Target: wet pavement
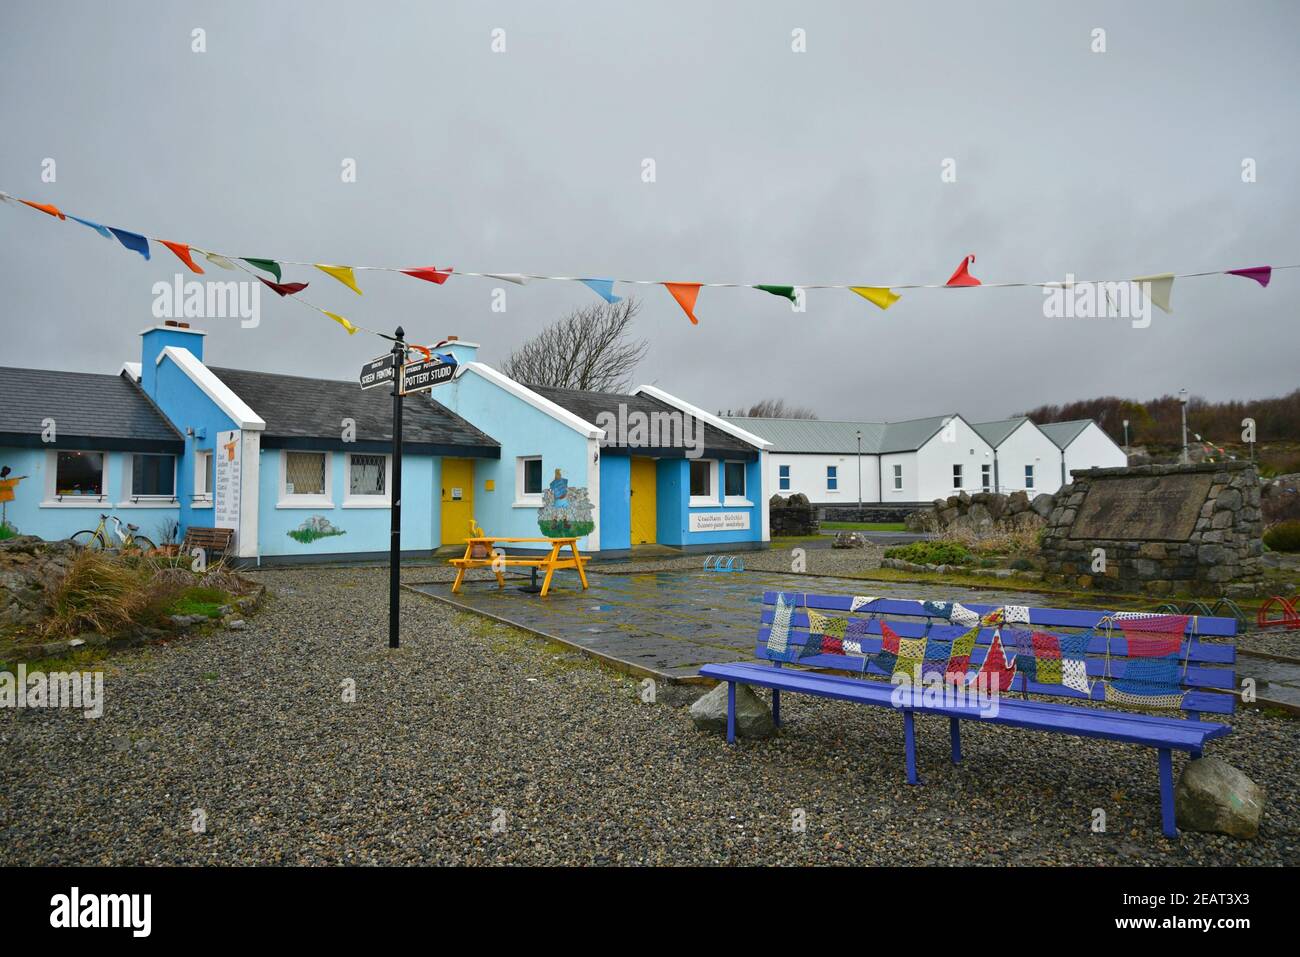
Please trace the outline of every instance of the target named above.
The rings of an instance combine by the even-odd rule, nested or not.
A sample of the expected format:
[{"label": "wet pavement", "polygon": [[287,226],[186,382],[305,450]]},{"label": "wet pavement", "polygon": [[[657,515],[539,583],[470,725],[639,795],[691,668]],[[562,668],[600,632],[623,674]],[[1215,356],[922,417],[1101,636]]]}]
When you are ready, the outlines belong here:
[{"label": "wet pavement", "polygon": [[1043,596],[1025,592],[900,584],[767,572],[661,572],[602,574],[591,569],[588,573],[591,588],[583,593],[574,572],[559,572],[547,598],[517,590],[523,579],[510,579],[502,591],[491,578],[467,581],[460,594],[452,597],[449,583],[421,583],[408,586],[476,613],[483,613],[575,646],[640,672],[671,680],[694,677],[702,664],[753,659],[764,590],[792,592],[1043,605]]}]

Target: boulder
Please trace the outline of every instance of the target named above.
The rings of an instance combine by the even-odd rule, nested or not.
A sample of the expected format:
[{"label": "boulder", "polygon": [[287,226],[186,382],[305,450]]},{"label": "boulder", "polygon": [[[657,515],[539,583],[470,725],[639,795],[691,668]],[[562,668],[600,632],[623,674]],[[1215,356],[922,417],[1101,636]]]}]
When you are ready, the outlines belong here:
[{"label": "boulder", "polygon": [[[738,736],[750,738],[764,738],[773,735],[776,730],[769,705],[747,685],[736,685],[736,732]],[[713,689],[698,699],[690,708],[691,718],[698,730],[725,734],[727,723],[728,682],[721,682]]]},{"label": "boulder", "polygon": [[1217,758],[1200,758],[1187,763],[1175,787],[1175,814],[1178,827],[1190,830],[1224,834],[1247,839],[1256,837],[1266,798],[1265,791],[1239,770]]},{"label": "boulder", "polygon": [[1039,493],[1029,504],[1029,508],[1038,515],[1045,519],[1051,514],[1055,504],[1055,499],[1053,495],[1046,493]]},{"label": "boulder", "polygon": [[1028,496],[1026,492],[1021,489],[1011,493],[1007,498],[1007,502],[1006,513],[1013,515],[1029,510],[1030,504]]},{"label": "boulder", "polygon": [[832,548],[840,549],[857,548],[865,548],[868,544],[866,540],[859,532],[853,531],[839,531],[836,534],[832,543]]}]

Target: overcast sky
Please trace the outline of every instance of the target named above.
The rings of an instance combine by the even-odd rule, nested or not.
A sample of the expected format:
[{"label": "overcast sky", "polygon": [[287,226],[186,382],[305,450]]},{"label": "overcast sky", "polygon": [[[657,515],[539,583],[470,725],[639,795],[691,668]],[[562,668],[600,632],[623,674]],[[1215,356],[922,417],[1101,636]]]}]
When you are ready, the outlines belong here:
[{"label": "overcast sky", "polygon": [[[116,226],[238,255],[325,262],[450,266],[466,270],[755,283],[944,282],[967,252],[985,282],[1130,276],[1300,262],[1300,5],[1288,2],[946,3],[351,3],[8,2],[0,45],[0,190]],[[652,344],[637,377],[714,411],[777,395],[829,418],[891,420],[952,411],[990,419],[1038,405],[1110,393],[1145,398],[1185,387],[1212,400],[1282,394],[1300,385],[1300,269],[1276,273],[1268,290],[1236,276],[1178,280],[1172,312],[1137,330],[1128,321],[1046,319],[1039,289],[913,290],[886,313],[846,291],[810,291],[804,314],[754,289],[703,289],[694,328],[662,287],[618,287],[643,297],[637,331]],[[149,262],[84,228],[12,206],[0,208],[1,364],[112,373],[138,354],[138,330],[152,323],[153,284],[183,269],[164,249]],[[431,341],[451,333],[483,343],[481,358],[498,365],[518,342],[595,295],[577,283],[506,285],[506,312],[491,311],[494,282],[461,277],[440,287],[396,274],[361,274],[362,297],[315,270],[288,268],[285,279],[311,282],[306,296],[361,323]],[[267,293],[256,330],[227,319],[202,321],[212,364],[348,379],[384,345]],[[206,30],[207,52],[192,53],[192,29]],[[346,158],[357,161],[357,182],[340,181]],[[1244,158],[1256,161],[1257,182],[1242,183]],[[1094,28],[1105,29],[1106,53],[1092,53]],[[806,31],[806,53],[791,51],[793,30]],[[56,182],[42,182],[44,159],[56,160]],[[956,160],[957,182],[940,180],[947,159]],[[642,182],[644,159],[655,160],[656,182]],[[505,31],[505,53],[491,50],[496,28]]]}]

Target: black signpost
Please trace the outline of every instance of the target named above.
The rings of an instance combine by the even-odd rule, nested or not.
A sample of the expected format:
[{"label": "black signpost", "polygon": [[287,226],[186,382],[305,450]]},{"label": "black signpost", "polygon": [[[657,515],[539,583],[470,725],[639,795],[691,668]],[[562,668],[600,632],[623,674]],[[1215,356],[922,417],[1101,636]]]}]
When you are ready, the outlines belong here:
[{"label": "black signpost", "polygon": [[390,353],[373,359],[362,367],[359,378],[362,390],[391,383],[393,400],[392,476],[391,480],[390,571],[389,648],[399,648],[401,517],[403,433],[403,398],[405,394],[428,390],[451,379],[455,373],[456,363],[431,358],[409,363],[405,362],[407,348],[402,327],[395,330],[394,344]]},{"label": "black signpost", "polygon": [[391,484],[390,580],[389,648],[399,648],[400,565],[402,449],[402,429],[403,398],[402,379],[396,372],[402,369],[405,357],[404,330],[399,326],[395,333],[396,340],[390,354],[391,365],[388,369],[388,375],[393,387],[393,445],[392,462],[393,472]]}]

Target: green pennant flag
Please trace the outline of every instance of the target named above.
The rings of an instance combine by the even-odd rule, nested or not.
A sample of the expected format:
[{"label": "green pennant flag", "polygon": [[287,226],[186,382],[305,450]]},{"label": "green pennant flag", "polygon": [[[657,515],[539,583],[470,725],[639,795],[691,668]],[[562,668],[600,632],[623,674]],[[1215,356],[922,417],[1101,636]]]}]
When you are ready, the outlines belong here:
[{"label": "green pennant flag", "polygon": [[265,259],[242,257],[244,261],[257,268],[272,274],[275,278],[277,282],[281,282],[281,268],[279,262],[269,259]]},{"label": "green pennant flag", "polygon": [[788,299],[792,302],[798,303],[795,287],[787,285],[775,285],[761,284],[754,286],[754,288]]}]

